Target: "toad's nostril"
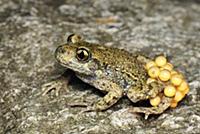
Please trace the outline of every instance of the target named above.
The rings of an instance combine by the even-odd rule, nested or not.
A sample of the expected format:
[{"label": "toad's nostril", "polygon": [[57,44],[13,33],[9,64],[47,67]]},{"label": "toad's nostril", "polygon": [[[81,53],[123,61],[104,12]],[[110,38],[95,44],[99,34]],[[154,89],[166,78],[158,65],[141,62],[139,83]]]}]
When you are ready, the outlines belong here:
[{"label": "toad's nostril", "polygon": [[65,49],[60,49],[60,53],[65,53],[66,52]]}]

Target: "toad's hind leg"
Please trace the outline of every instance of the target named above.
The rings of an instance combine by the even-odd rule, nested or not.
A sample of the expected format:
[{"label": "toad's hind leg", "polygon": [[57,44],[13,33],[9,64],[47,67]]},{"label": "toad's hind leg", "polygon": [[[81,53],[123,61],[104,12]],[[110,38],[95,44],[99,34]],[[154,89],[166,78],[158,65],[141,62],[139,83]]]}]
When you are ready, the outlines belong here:
[{"label": "toad's hind leg", "polygon": [[127,96],[131,101],[135,103],[142,100],[147,100],[147,99],[155,97],[155,96],[163,90],[163,86],[162,84],[155,81],[152,82],[147,84],[143,84],[139,82],[138,82],[133,86],[128,89]]},{"label": "toad's hind leg", "polygon": [[113,105],[122,97],[123,93],[123,91],[121,87],[117,84],[109,80],[102,79],[90,81],[90,82],[86,80],[86,77],[83,78],[85,79],[81,79],[84,81],[91,84],[92,85],[103,92],[107,92],[107,93],[104,97],[100,99],[92,105],[91,111],[92,110],[100,111],[105,110],[112,106]]},{"label": "toad's hind leg", "polygon": [[172,98],[167,97],[163,96],[160,104],[156,107],[133,107],[128,109],[129,112],[134,113],[144,113],[145,115],[145,119],[147,119],[150,114],[160,114],[164,112],[168,107],[169,109],[172,99]]},{"label": "toad's hind leg", "polygon": [[[142,100],[147,100],[154,97],[159,93],[162,92],[163,88],[164,85],[161,83],[155,81],[153,82],[152,82],[143,86],[140,84],[135,84],[138,86],[131,87],[128,91],[127,95],[130,100],[135,103],[136,102]],[[172,99],[168,97],[163,96],[161,100],[161,103],[156,107],[134,107],[129,109],[130,112],[139,113],[143,113],[145,114],[145,118],[149,116],[147,115],[154,114],[159,114],[165,111],[170,105]]]}]

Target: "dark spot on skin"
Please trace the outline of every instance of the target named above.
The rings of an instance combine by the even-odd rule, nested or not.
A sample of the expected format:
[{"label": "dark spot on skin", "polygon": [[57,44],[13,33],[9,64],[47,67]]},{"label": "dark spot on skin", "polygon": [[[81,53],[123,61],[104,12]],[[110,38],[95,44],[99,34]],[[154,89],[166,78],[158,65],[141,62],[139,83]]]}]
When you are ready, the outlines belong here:
[{"label": "dark spot on skin", "polygon": [[108,107],[110,105],[110,101],[106,103]]},{"label": "dark spot on skin", "polygon": [[113,98],[114,100],[119,99],[115,96],[113,96]]},{"label": "dark spot on skin", "polygon": [[56,53],[61,53],[62,54],[66,52],[65,48],[64,50],[62,46],[61,46],[56,49]]}]

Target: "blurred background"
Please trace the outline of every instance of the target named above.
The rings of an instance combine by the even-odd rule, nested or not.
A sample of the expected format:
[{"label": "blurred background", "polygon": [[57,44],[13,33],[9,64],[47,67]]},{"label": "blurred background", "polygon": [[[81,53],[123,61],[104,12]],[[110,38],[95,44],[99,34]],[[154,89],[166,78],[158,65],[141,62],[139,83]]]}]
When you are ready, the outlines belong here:
[{"label": "blurred background", "polygon": [[[96,133],[120,133],[149,133],[153,134],[162,133],[200,133],[200,53],[200,0],[93,0],[0,0],[0,133],[5,134],[47,134]],[[151,57],[163,53],[169,57],[171,63],[185,75],[189,83],[191,90],[187,97],[182,101],[176,109],[170,109],[159,116],[152,116],[146,121],[142,115],[126,113],[125,111],[131,104],[126,98],[113,107],[106,111],[97,113],[93,112],[85,114],[78,114],[83,108],[73,108],[67,107],[67,104],[79,102],[91,102],[103,96],[102,94],[92,87],[75,78],[69,86],[69,92],[62,91],[58,97],[51,95],[42,97],[41,85],[54,79],[61,75],[64,69],[55,62],[54,53],[56,47],[66,42],[66,37],[72,33],[76,33],[81,35],[88,41],[105,45],[124,49],[132,53],[139,51]]]}]

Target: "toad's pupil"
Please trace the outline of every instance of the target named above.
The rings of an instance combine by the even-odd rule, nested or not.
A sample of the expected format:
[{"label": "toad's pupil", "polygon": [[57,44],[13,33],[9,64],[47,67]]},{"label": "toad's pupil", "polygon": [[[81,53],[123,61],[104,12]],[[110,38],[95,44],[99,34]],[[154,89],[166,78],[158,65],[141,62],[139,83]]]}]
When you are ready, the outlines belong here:
[{"label": "toad's pupil", "polygon": [[81,49],[77,51],[77,59],[83,61],[84,61],[88,60],[89,56],[89,55],[88,51],[84,49]]},{"label": "toad's pupil", "polygon": [[81,51],[78,55],[78,56],[80,59],[84,59],[86,57],[83,51]]}]

